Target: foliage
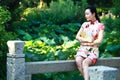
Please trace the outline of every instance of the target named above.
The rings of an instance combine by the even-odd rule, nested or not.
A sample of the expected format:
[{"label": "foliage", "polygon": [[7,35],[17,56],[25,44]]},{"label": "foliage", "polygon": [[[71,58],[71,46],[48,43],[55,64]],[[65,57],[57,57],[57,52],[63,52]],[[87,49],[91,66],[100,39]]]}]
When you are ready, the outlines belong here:
[{"label": "foliage", "polygon": [[112,0],[114,4],[114,7],[112,7],[112,13],[118,17],[120,18],[120,2],[119,4],[120,0]]},{"label": "foliage", "polygon": [[[6,41],[12,39],[16,38],[15,37],[14,33],[10,32],[8,32],[5,30],[5,26],[7,23],[11,18],[10,12],[6,9],[4,7],[0,6],[0,18],[1,16],[0,21],[0,34],[1,32],[0,37],[1,37],[0,40],[0,47],[1,45],[0,50],[4,52],[5,51],[6,53],[6,47],[5,44],[6,46]],[[14,34],[14,38],[13,36]],[[3,37],[3,35],[4,35],[4,36]]]},{"label": "foliage", "polygon": [[10,14],[10,12],[6,9],[4,7],[0,6],[0,18],[1,16],[0,21],[0,25],[4,24],[5,23],[11,19]]},{"label": "foliage", "polygon": [[6,79],[5,74],[6,76],[6,54],[8,50],[6,43],[8,40],[16,38],[15,37],[15,36],[12,32],[8,32],[5,30],[5,26],[7,23],[11,18],[10,12],[4,7],[0,6],[0,47],[1,45],[0,50],[0,62],[1,60],[0,69],[1,69],[0,72],[1,76],[0,74],[0,80],[2,77],[2,80],[5,80]]},{"label": "foliage", "polygon": [[120,25],[119,27],[120,23],[120,19],[119,18],[115,18],[110,16],[111,17],[105,18],[103,20],[105,27],[105,36],[102,44],[100,48],[102,49],[99,49],[103,52],[104,58],[106,53],[107,56],[105,57],[109,57],[116,56],[114,57],[119,56],[120,56],[120,51],[119,53],[120,45],[120,40],[119,36],[120,36],[119,32],[120,30]]},{"label": "foliage", "polygon": [[90,5],[94,5],[100,7],[104,7],[104,8],[108,7],[112,7],[113,5],[113,4],[112,0],[87,0]]},{"label": "foliage", "polygon": [[[5,50],[6,52],[6,47],[5,44],[6,46],[6,41],[10,39],[11,39],[15,38],[10,36],[13,36],[11,32],[6,32],[5,28],[5,24],[11,19],[10,14],[10,12],[6,9],[4,7],[0,6],[0,18],[1,16],[0,21],[0,34],[1,32],[0,37],[1,37],[0,40],[0,47],[1,45],[0,50],[4,52]],[[3,37],[3,35],[4,35],[4,36]]]},{"label": "foliage", "polygon": [[78,71],[74,71],[72,72],[67,72],[53,73],[39,74],[35,75],[37,74],[33,75],[33,78],[31,79],[36,80],[62,80],[60,79],[65,80],[84,80],[82,76],[81,77]]},{"label": "foliage", "polygon": [[30,7],[37,7],[37,5],[38,5],[40,0],[22,0],[21,2],[23,6],[27,8]]},{"label": "foliage", "polygon": [[[52,2],[50,6],[51,6],[50,9],[42,10],[38,8],[27,8],[24,12],[22,18],[22,20],[21,21],[17,21],[13,23],[14,28],[16,32],[19,36],[18,37],[23,40],[29,40],[34,39],[45,36],[49,39],[54,39],[57,44],[61,44],[62,42],[62,40],[60,36],[63,35],[67,36],[70,38],[68,39],[73,39],[75,35],[74,35],[78,29],[80,25],[80,23],[78,23],[79,19],[77,12],[78,10],[77,6],[73,5],[73,2],[69,1],[67,3],[69,4],[65,4],[65,0],[64,2],[59,1],[61,2]],[[71,33],[70,35],[68,34]],[[76,19],[76,23],[75,21]]]},{"label": "foliage", "polygon": [[0,0],[0,5],[3,6],[7,7],[11,13],[15,8],[17,8],[19,6],[19,2],[22,0],[16,0],[18,1],[14,0]]},{"label": "foliage", "polygon": [[47,40],[48,41],[48,44],[45,44],[45,43],[39,40],[36,40],[26,41],[26,44],[24,48],[25,53],[27,58],[25,59],[28,61],[44,61],[48,60],[46,61],[55,60],[60,60],[73,59],[75,54],[76,54],[76,50],[77,50],[79,46],[79,42],[75,41],[77,40],[71,41],[69,41],[64,38],[64,44],[58,46],[48,45],[49,44],[51,44],[51,42]]}]

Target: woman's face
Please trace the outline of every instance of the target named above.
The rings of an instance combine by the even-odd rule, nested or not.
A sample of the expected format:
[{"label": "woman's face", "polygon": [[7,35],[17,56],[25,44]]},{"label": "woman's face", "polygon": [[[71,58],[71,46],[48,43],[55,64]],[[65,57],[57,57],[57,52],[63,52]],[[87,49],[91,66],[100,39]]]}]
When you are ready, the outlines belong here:
[{"label": "woman's face", "polygon": [[95,17],[95,13],[91,13],[90,9],[86,9],[85,12],[85,17],[87,21],[94,21]]}]

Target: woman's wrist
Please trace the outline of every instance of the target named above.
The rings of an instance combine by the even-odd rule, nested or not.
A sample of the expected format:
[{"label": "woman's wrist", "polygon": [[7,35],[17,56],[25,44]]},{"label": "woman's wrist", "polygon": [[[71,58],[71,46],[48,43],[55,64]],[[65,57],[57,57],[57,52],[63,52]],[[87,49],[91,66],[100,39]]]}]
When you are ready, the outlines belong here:
[{"label": "woman's wrist", "polygon": [[78,41],[83,42],[83,38],[82,37],[78,37],[77,39]]},{"label": "woman's wrist", "polygon": [[94,42],[90,43],[91,46],[95,45],[94,44]]},{"label": "woman's wrist", "polygon": [[92,43],[86,42],[88,43],[81,43],[81,45],[88,46],[93,46],[94,45],[93,41]]}]

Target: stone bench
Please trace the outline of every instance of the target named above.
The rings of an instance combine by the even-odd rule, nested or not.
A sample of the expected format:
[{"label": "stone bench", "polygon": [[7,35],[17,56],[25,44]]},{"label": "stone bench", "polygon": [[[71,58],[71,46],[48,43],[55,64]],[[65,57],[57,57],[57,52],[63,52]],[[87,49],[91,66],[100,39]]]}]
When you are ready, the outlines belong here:
[{"label": "stone bench", "polygon": [[117,68],[110,67],[106,66],[91,66],[93,67],[89,67],[90,80],[116,80],[117,78],[117,72],[118,72]]}]

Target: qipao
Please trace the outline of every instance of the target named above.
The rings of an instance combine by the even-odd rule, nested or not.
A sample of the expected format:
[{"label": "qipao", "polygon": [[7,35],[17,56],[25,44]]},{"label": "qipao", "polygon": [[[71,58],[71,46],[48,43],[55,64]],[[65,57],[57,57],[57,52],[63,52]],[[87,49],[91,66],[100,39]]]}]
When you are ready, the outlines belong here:
[{"label": "qipao", "polygon": [[[104,25],[100,23],[97,21],[93,22],[84,22],[81,27],[80,30],[80,37],[82,37],[88,40],[89,41],[90,40],[91,41],[92,40],[93,41],[97,39],[98,38],[98,34],[100,30],[104,30]],[[96,62],[96,60],[99,56],[99,52],[98,45],[90,46],[88,46],[80,45],[80,48],[78,50],[76,55],[74,56],[82,56],[83,58],[87,58],[87,57],[91,59],[93,64],[97,63]]]}]

